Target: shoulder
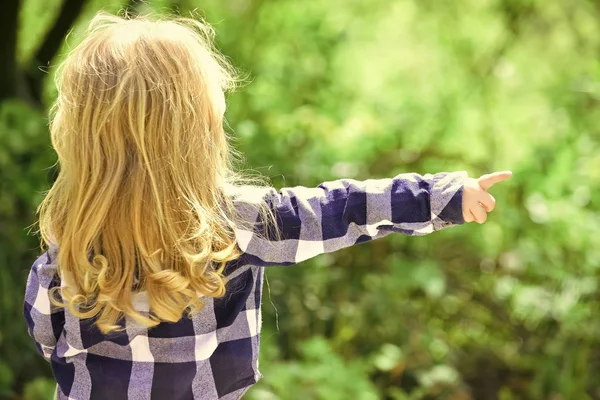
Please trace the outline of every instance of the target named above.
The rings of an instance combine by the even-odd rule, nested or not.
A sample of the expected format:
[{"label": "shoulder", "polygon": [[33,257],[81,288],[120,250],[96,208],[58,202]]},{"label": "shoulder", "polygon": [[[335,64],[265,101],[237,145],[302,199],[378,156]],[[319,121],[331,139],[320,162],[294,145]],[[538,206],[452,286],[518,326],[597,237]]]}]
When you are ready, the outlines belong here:
[{"label": "shoulder", "polygon": [[39,285],[45,288],[49,288],[56,285],[59,280],[57,266],[56,262],[58,251],[56,248],[50,248],[38,257],[32,264],[29,279],[36,279]]},{"label": "shoulder", "polygon": [[270,196],[275,192],[275,189],[270,187],[253,186],[247,185],[238,186],[229,184],[230,185],[226,185],[225,190],[226,195],[235,203],[246,203],[255,204],[263,202]]}]

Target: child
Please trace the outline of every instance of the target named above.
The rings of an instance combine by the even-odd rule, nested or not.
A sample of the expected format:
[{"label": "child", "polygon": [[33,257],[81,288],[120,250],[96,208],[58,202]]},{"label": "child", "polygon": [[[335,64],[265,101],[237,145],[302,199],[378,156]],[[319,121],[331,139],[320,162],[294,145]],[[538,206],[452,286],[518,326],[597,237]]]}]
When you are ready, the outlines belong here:
[{"label": "child", "polygon": [[494,173],[474,180],[461,172],[430,175],[404,174],[388,179],[360,181],[342,180],[324,183],[315,188],[298,187],[279,190],[246,183],[230,169],[231,151],[223,128],[224,92],[235,83],[231,68],[212,46],[212,31],[206,25],[190,20],[127,19],[101,14],[92,20],[86,39],[67,57],[57,75],[58,97],[52,110],[51,135],[60,162],[59,176],[40,207],[40,230],[46,251],[33,265],[27,284],[24,312],[30,333],[40,353],[52,364],[59,399],[239,399],[260,377],[258,362],[263,267],[294,264],[312,257],[397,232],[421,236],[462,222],[484,222],[495,201],[485,190],[510,176],[510,172]]}]

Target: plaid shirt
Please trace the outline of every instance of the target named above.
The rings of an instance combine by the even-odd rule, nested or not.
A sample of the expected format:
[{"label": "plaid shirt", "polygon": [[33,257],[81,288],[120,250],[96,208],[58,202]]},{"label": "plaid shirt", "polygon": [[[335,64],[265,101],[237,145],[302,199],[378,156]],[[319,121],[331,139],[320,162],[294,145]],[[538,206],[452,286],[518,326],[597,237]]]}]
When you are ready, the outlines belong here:
[{"label": "plaid shirt", "polygon": [[[296,187],[279,191],[269,188],[236,188],[232,195],[241,215],[248,221],[258,221],[255,231],[239,230],[235,233],[243,256],[226,266],[227,294],[221,299],[206,298],[203,310],[176,323],[163,323],[151,329],[141,327],[126,318],[123,331],[104,335],[88,320],[80,320],[67,310],[52,305],[47,294],[50,288],[63,285],[57,274],[56,251],[50,250],[37,259],[30,272],[25,295],[24,312],[29,331],[39,351],[50,363],[57,382],[59,399],[170,399],[239,399],[261,376],[258,367],[259,336],[261,329],[261,305],[263,266],[292,265],[323,253],[334,251],[396,232],[412,235],[424,235],[449,226],[462,223],[462,189],[466,174],[458,172],[431,175],[403,174],[391,179],[359,181],[341,180],[324,183],[315,188]],[[278,238],[269,238],[267,234],[256,234],[261,225],[255,204],[260,201],[267,201],[274,211],[281,233]],[[148,312],[148,301],[142,291],[135,295],[134,303],[137,310]]]}]

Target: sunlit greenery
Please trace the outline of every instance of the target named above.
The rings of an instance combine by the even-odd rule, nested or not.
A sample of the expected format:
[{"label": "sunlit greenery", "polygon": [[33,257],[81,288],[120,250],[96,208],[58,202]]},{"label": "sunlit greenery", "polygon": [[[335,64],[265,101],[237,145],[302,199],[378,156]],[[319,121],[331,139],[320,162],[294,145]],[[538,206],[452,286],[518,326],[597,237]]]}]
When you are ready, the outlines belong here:
[{"label": "sunlit greenery", "polygon": [[[139,7],[142,11],[167,12],[175,7],[185,13],[196,8],[216,28],[219,47],[251,78],[246,86],[229,97],[228,124],[237,148],[246,155],[246,167],[268,175],[275,186],[310,185],[340,177],[363,179],[389,176],[405,171],[422,173],[464,169],[474,176],[498,169],[513,169],[514,178],[493,191],[499,205],[485,225],[471,224],[420,238],[395,236],[314,259],[296,267],[268,269],[263,301],[262,380],[247,394],[250,400],[326,399],[571,400],[600,399],[600,308],[598,284],[600,257],[600,3],[584,0],[203,0],[159,1]],[[12,98],[0,106],[0,397],[34,400],[51,397],[50,370],[27,337],[21,309],[25,279],[36,252],[37,238],[27,235],[27,227],[34,222],[34,210],[48,186],[55,157],[50,150],[44,109]],[[23,0],[18,45],[19,60],[23,62],[38,44],[60,8],[60,0]],[[116,12],[125,2],[93,0],[88,2],[67,42],[75,45],[86,23],[99,8]],[[44,103],[47,108],[55,93],[50,75],[45,82]]]}]

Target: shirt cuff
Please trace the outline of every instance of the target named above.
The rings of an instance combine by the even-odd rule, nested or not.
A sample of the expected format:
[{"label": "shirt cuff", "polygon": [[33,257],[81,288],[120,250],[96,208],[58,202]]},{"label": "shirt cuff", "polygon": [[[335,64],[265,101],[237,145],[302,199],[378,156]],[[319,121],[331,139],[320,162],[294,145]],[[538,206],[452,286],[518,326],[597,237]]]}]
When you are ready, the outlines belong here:
[{"label": "shirt cuff", "polygon": [[464,224],[462,206],[463,188],[468,175],[464,170],[459,172],[445,173],[440,173],[433,176],[433,183],[430,196],[431,208],[431,217],[434,231],[436,231],[456,225]]}]

